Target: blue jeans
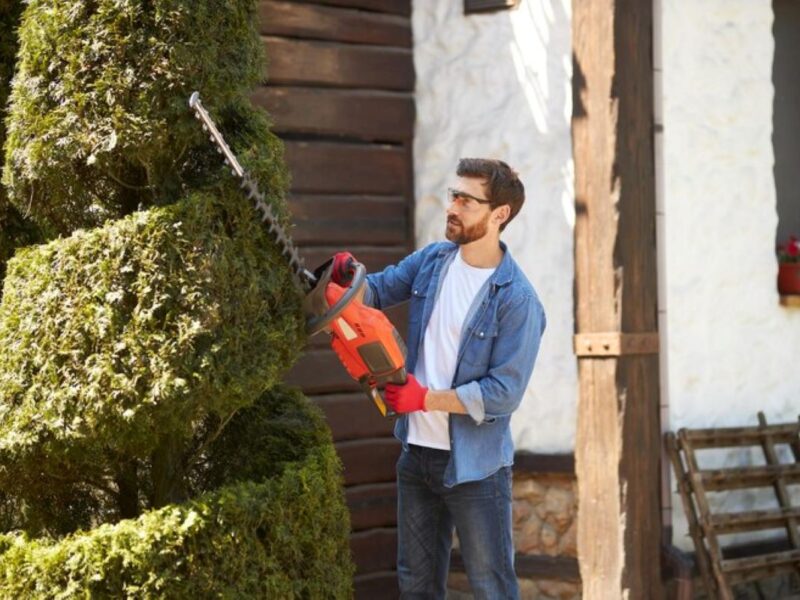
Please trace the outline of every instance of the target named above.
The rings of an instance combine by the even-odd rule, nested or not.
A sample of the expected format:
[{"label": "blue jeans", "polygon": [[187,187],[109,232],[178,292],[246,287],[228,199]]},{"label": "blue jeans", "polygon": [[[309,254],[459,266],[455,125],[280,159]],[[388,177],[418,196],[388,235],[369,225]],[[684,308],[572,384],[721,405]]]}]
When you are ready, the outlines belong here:
[{"label": "blue jeans", "polygon": [[397,462],[398,497],[398,579],[402,599],[445,599],[453,530],[457,531],[461,552],[475,600],[517,600],[519,594],[513,561],[511,490],[511,468],[504,467],[483,480],[463,483],[449,488],[443,485],[444,471],[450,459],[449,451],[409,445]]}]

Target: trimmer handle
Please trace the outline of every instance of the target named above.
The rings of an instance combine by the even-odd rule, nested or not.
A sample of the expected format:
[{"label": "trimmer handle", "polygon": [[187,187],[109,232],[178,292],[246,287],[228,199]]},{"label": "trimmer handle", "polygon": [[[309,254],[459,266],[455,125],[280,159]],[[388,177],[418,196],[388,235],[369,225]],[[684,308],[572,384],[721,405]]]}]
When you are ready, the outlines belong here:
[{"label": "trimmer handle", "polygon": [[386,382],[395,384],[400,385],[404,385],[407,381],[407,372],[405,366],[394,373],[388,378]]},{"label": "trimmer handle", "polygon": [[[383,396],[376,386],[371,386],[368,381],[365,379],[361,381],[362,388],[370,399],[374,402],[378,409],[384,417],[393,418],[397,416],[395,412],[389,408]],[[407,372],[404,366],[386,379],[386,383],[391,383],[399,385],[405,384],[407,380]]]},{"label": "trimmer handle", "polygon": [[[407,372],[405,366],[394,373],[387,379],[387,383],[391,383],[399,385],[404,385],[407,381]],[[387,407],[386,417],[392,418],[397,416],[394,411]],[[385,400],[382,399],[385,405]]]},{"label": "trimmer handle", "polygon": [[309,319],[306,324],[306,331],[309,336],[313,336],[321,331],[332,321],[339,316],[344,309],[356,298],[361,290],[366,284],[366,267],[361,263],[356,262],[353,265],[354,276],[349,288],[345,294],[340,298],[338,302],[323,314]]}]

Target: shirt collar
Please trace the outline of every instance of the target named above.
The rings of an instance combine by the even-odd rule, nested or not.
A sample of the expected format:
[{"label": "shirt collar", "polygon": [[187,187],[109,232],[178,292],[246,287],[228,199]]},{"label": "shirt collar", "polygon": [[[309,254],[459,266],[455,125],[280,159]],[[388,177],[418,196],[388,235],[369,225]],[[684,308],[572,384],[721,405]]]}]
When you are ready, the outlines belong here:
[{"label": "shirt collar", "polygon": [[[514,270],[513,261],[506,245],[503,241],[499,241],[500,246],[503,251],[503,258],[498,266],[492,276],[494,286],[504,286],[512,282]],[[440,257],[458,251],[459,246],[452,242],[446,241],[439,252]]]}]

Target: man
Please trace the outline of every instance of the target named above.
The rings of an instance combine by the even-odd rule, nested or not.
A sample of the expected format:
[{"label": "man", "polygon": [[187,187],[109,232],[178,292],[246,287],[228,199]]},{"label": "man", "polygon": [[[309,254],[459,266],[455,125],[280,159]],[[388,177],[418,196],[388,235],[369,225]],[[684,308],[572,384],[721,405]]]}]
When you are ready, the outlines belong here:
[{"label": "man", "polygon": [[[534,290],[500,239],[500,234],[523,206],[525,190],[516,173],[501,160],[461,159],[457,169],[457,182],[448,191],[446,242],[431,244],[379,273],[369,275],[363,302],[382,309],[410,300],[407,364],[408,380],[404,385],[387,385],[384,398],[399,416],[394,430],[403,447],[397,466],[398,498],[398,574],[401,598],[445,598],[453,529],[455,529],[474,596],[479,599],[514,599],[519,593],[513,565],[511,471],[514,450],[509,427],[510,417],[519,405],[533,368],[545,322],[544,310]],[[347,285],[351,254],[343,252],[334,256],[333,280]]]}]

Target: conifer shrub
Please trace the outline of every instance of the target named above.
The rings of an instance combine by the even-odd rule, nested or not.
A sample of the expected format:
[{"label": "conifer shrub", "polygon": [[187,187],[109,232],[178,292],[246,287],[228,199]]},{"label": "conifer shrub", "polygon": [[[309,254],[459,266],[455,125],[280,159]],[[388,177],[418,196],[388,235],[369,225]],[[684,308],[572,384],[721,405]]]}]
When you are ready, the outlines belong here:
[{"label": "conifer shrub", "polygon": [[[137,519],[99,526],[89,532],[77,532],[59,540],[31,539],[17,532],[0,536],[0,596],[26,598],[81,597],[104,598],[350,598],[352,570],[347,543],[349,522],[341,488],[340,466],[322,417],[298,392],[280,388],[264,395],[254,407],[242,410],[233,418],[231,431],[264,431],[264,437],[247,436],[246,441],[229,436],[210,447],[208,460],[230,476],[232,483],[181,505],[171,505],[145,513]],[[256,455],[238,472],[237,459],[252,453]]]},{"label": "conifer shrub", "polygon": [[[0,149],[4,145],[6,136],[5,120],[6,110],[16,58],[17,46],[17,29],[24,4],[18,0],[0,0]],[[2,281],[4,276],[6,263],[17,247],[39,241],[36,230],[31,222],[23,218],[22,214],[13,206],[8,201],[5,189],[0,185],[0,298],[2,294]]]},{"label": "conifer shrub", "polygon": [[238,101],[263,77],[263,49],[256,28],[254,0],[91,0],[29,0],[19,31],[21,50],[11,96],[4,180],[13,203],[50,234],[66,234],[80,227],[91,227],[146,206],[174,202],[188,189],[196,189],[205,172],[195,170],[196,161],[186,159],[193,153],[209,151],[208,141],[187,110],[186,102],[192,90],[201,90],[206,105],[220,109]]},{"label": "conifer shrub", "polygon": [[[263,73],[262,44],[254,24],[256,0],[26,0],[19,32],[19,56],[10,98],[4,174],[8,203],[0,193],[0,269],[11,254],[0,309],[0,597],[49,598],[205,598],[209,597],[348,598],[351,594],[347,512],[342,499],[340,465],[322,418],[299,393],[277,385],[304,343],[301,301],[286,264],[188,108],[189,93],[198,90],[233,149],[258,182],[284,226],[289,222],[284,196],[289,185],[281,143],[270,131],[268,117],[248,104],[247,94]],[[0,63],[4,60],[5,39],[0,35]],[[10,5],[0,0],[0,21]]]},{"label": "conifer shrub", "polygon": [[43,245],[21,249],[10,262],[0,316],[0,489],[18,493],[34,506],[38,497],[48,506],[50,491],[67,485],[79,487],[116,477],[126,462],[149,459],[165,439],[187,444],[207,415],[225,420],[234,412],[253,403],[267,389],[275,385],[296,358],[304,337],[300,299],[283,261],[251,207],[236,188],[221,187],[214,193],[196,193],[173,205],[137,212],[123,219]]},{"label": "conifer shrub", "polygon": [[[17,48],[17,29],[24,4],[18,0],[0,0],[0,110],[4,113],[10,90],[10,82],[14,72],[14,67]],[[0,134],[4,136],[5,125],[0,121]]]}]

